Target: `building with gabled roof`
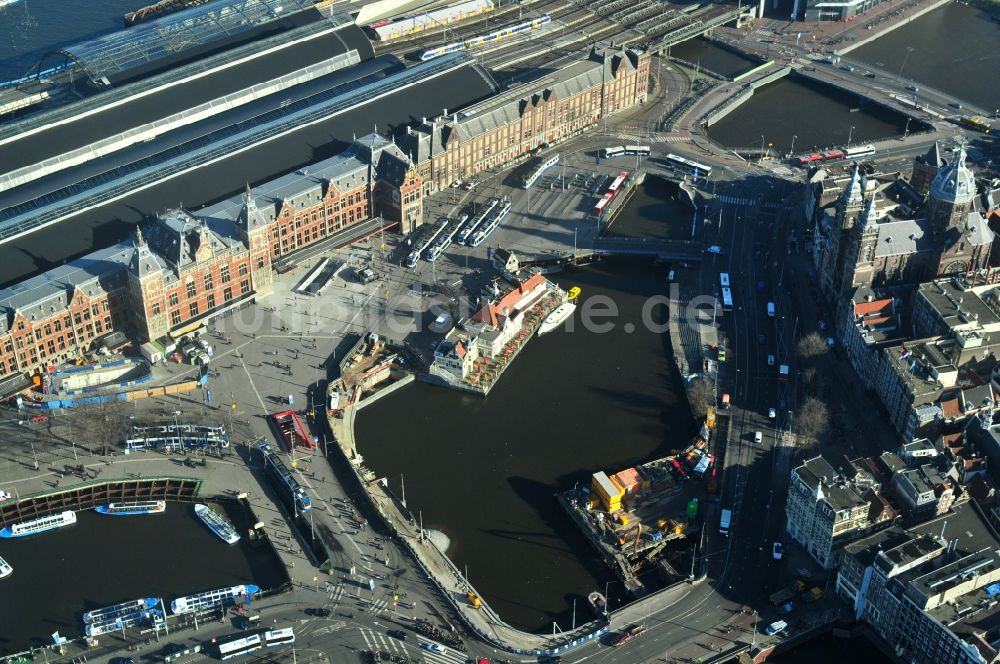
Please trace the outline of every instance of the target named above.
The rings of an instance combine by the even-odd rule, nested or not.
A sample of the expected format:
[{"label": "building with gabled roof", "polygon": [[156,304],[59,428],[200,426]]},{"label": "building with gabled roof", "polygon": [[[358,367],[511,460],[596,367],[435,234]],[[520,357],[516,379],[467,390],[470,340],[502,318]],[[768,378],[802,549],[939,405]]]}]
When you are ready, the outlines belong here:
[{"label": "building with gabled roof", "polygon": [[574,135],[610,115],[645,101],[647,93],[650,55],[641,49],[595,45],[585,60],[564,61],[538,79],[518,85],[458,112],[449,112],[446,107],[437,118],[424,118],[399,138],[399,145],[413,161],[425,185],[425,193],[448,187],[453,181],[465,179],[495,166],[507,165],[525,157],[534,150]]}]

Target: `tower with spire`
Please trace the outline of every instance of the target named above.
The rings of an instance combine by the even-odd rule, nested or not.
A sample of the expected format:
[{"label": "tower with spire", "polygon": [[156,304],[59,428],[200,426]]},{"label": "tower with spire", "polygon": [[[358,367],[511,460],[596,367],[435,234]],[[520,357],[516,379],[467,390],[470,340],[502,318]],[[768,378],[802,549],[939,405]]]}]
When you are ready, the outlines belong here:
[{"label": "tower with spire", "polygon": [[865,284],[871,285],[878,280],[875,268],[875,255],[879,234],[879,227],[875,205],[875,195],[867,199],[854,227],[850,233],[850,243],[845,262],[847,266],[847,273],[844,278],[844,287],[852,289]]},{"label": "tower with spire", "polygon": [[134,324],[140,336],[146,339],[155,339],[167,334],[170,328],[167,307],[163,264],[144,239],[141,226],[136,226],[134,242],[134,251],[128,267],[129,292],[132,303],[131,309],[134,314]]},{"label": "tower with spire", "polygon": [[245,188],[243,204],[237,222],[238,230],[247,246],[250,253],[251,288],[261,295],[272,293],[273,287],[272,254],[270,229],[271,225],[269,221],[257,206],[256,201],[248,182]]}]

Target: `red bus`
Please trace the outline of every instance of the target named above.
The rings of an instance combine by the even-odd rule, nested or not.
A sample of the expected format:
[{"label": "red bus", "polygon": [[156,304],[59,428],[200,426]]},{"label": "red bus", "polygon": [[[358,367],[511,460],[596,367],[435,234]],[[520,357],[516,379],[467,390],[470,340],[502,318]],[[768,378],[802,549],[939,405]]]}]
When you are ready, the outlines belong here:
[{"label": "red bus", "polygon": [[823,160],[833,160],[844,159],[847,154],[840,150],[832,150],[823,154]]},{"label": "red bus", "polygon": [[629,176],[629,171],[621,171],[620,173],[612,183],[609,187],[608,191],[616,194],[623,184],[625,183]]}]

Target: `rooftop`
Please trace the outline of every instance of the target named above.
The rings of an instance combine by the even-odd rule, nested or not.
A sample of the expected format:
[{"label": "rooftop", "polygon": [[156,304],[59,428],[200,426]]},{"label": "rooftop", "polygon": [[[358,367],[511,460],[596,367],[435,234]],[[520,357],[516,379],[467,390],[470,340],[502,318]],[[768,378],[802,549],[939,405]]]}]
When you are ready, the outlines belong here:
[{"label": "rooftop", "polygon": [[955,279],[939,279],[934,281],[920,284],[917,289],[918,297],[923,299],[927,304],[944,322],[950,329],[977,324],[984,327],[1000,324],[1000,317],[975,293],[967,290]]}]

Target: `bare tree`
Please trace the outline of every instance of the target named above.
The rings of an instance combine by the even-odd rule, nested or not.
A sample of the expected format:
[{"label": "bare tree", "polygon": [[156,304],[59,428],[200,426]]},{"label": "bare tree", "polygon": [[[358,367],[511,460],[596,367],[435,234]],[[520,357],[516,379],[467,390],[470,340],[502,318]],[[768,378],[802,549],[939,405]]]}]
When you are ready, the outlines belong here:
[{"label": "bare tree", "polygon": [[109,448],[119,447],[126,436],[129,429],[129,408],[126,402],[114,400],[108,400],[94,403],[83,404],[76,407],[74,435],[93,448],[100,446],[103,454],[107,455]]},{"label": "bare tree", "polygon": [[821,355],[828,351],[828,346],[822,337],[817,332],[813,332],[801,338],[797,346],[796,352],[798,357],[803,359],[807,359]]},{"label": "bare tree", "polygon": [[689,400],[692,413],[696,418],[701,418],[705,416],[709,407],[714,405],[715,397],[715,392],[713,381],[707,378],[702,377],[693,380],[690,385],[688,391]]},{"label": "bare tree", "polygon": [[829,410],[823,402],[814,397],[807,397],[795,417],[795,425],[797,437],[801,447],[811,449],[815,448],[819,438],[825,431],[830,422]]}]

